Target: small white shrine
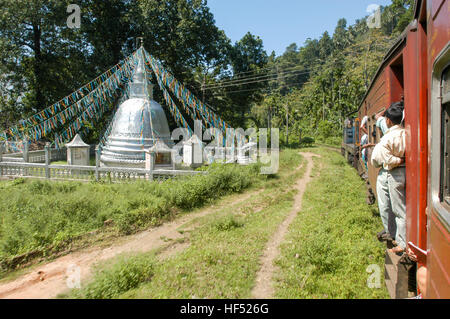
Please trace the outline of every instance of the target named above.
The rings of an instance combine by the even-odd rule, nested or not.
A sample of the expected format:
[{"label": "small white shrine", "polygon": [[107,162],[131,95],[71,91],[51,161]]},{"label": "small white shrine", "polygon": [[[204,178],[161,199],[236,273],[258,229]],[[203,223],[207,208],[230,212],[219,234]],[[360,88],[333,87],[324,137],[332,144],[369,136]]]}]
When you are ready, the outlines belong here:
[{"label": "small white shrine", "polygon": [[157,140],[157,141],[151,148],[146,151],[146,155],[145,166],[147,170],[168,169],[175,170],[174,151],[169,147],[161,140]]},{"label": "small white shrine", "polygon": [[194,134],[191,138],[183,143],[183,160],[184,164],[192,168],[196,168],[203,165],[203,144],[200,140],[197,135]]},{"label": "small white shrine", "polygon": [[78,133],[70,143],[66,144],[67,152],[67,161],[68,165],[86,166],[90,166],[90,145],[86,144],[81,138]]}]

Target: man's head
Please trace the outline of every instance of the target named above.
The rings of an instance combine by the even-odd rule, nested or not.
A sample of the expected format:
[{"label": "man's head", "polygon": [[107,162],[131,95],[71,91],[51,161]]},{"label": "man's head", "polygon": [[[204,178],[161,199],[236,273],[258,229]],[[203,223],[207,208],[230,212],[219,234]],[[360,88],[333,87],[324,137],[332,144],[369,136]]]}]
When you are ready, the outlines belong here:
[{"label": "man's head", "polygon": [[384,115],[386,119],[386,123],[389,128],[393,126],[401,124],[403,120],[403,116],[404,106],[402,102],[398,102],[393,104],[386,110],[386,111]]}]

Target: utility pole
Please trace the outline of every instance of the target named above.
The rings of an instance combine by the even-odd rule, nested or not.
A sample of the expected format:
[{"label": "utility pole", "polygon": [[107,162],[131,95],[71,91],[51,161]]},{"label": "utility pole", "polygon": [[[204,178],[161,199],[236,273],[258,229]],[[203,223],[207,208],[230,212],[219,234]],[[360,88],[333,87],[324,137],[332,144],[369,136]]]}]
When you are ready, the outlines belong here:
[{"label": "utility pole", "polygon": [[272,106],[269,106],[268,121],[268,127],[271,133],[271,129],[272,125],[271,123],[272,117]]},{"label": "utility pole", "polygon": [[137,50],[138,48],[143,47],[144,42],[144,38],[142,37],[136,37],[136,41],[135,45]]},{"label": "utility pole", "polygon": [[286,145],[290,144],[289,143],[289,109],[287,101],[286,103]]},{"label": "utility pole", "polygon": [[203,78],[202,89],[202,102],[204,105],[205,101],[205,97],[206,81],[206,73],[205,73]]},{"label": "utility pole", "polygon": [[323,121],[325,121],[325,94],[323,91]]},{"label": "utility pole", "polygon": [[343,116],[342,113],[343,114],[342,110],[341,105],[341,86],[339,86],[338,97],[338,105],[341,115],[340,123],[340,127],[342,131],[342,129]]},{"label": "utility pole", "polygon": [[334,71],[333,69],[331,76],[331,107],[334,108]]}]

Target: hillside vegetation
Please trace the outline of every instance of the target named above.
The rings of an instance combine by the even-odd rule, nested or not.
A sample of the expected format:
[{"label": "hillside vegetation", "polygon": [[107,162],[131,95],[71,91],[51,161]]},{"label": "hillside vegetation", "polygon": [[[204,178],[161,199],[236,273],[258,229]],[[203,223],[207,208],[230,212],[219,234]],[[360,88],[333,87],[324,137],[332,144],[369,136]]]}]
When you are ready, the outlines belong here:
[{"label": "hillside vegetation", "polygon": [[[336,142],[345,115],[356,110],[375,71],[387,49],[412,19],[413,0],[393,0],[391,5],[383,8],[381,29],[369,29],[364,16],[353,25],[348,25],[345,19],[339,20],[333,35],[325,31],[319,39],[309,39],[303,44],[292,43],[281,56],[266,53],[262,39],[256,35],[249,33],[233,44],[224,31],[218,28],[206,0],[148,0],[136,1],[120,0],[102,1],[82,0],[77,2],[83,9],[82,28],[73,30],[66,26],[66,8],[70,1],[0,0],[0,131],[12,126],[18,120],[43,109],[74,91],[126,57],[136,49],[136,38],[144,35],[144,47],[197,96],[213,107],[231,127],[279,127],[283,133],[288,122],[292,141],[297,141],[300,134],[324,141]],[[96,124],[82,131],[84,141],[96,144],[107,122],[106,116]],[[155,87],[155,99],[164,106],[161,92]],[[175,122],[168,116],[171,128],[175,128]],[[182,115],[191,122],[190,116]]]}]

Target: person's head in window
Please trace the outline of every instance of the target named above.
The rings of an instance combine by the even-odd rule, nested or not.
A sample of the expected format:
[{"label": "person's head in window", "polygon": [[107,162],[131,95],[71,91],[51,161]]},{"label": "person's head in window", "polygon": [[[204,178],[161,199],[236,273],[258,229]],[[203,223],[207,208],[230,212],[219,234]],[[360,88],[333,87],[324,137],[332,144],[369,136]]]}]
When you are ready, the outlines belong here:
[{"label": "person's head in window", "polygon": [[385,113],[384,116],[386,119],[386,123],[388,127],[389,128],[390,128],[396,125],[400,125],[402,123],[403,119],[403,114],[404,108],[403,103],[399,102],[391,105]]},{"label": "person's head in window", "polygon": [[364,116],[361,122],[360,129],[361,127],[361,131],[365,134],[368,134],[367,127],[368,122],[369,118],[368,116]]}]

